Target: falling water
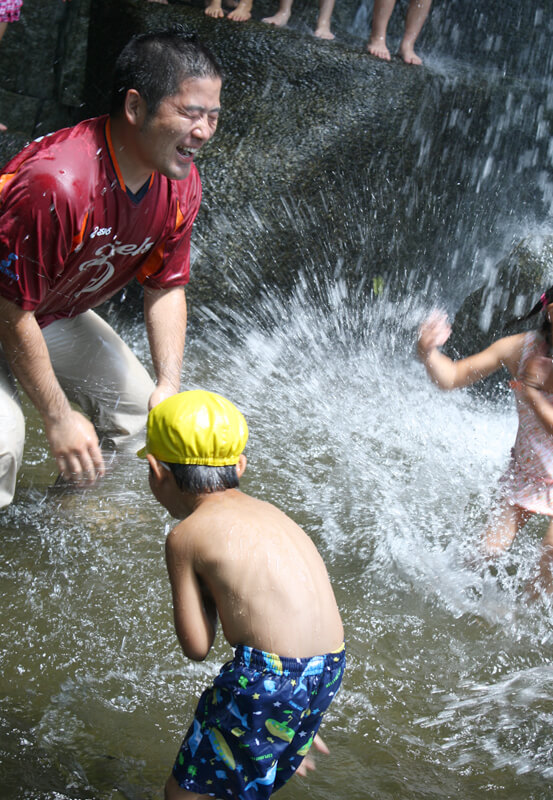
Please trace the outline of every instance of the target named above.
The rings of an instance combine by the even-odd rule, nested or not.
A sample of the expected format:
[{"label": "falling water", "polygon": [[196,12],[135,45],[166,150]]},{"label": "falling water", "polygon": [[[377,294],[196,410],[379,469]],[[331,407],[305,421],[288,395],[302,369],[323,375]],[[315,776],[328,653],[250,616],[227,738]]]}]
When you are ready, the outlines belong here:
[{"label": "falling water", "polygon": [[[356,184],[345,175],[332,188],[347,201],[339,237],[311,203],[284,196],[274,212],[251,208],[241,233],[252,241],[248,263],[225,263],[226,277],[245,302],[231,306],[217,301],[192,303],[184,385],[208,388],[229,396],[244,411],[251,431],[243,490],[275,502],[309,531],[326,561],[344,619],[350,661],[340,697],[327,714],[323,733],[332,751],[306,783],[296,779],[279,793],[282,798],[407,800],[451,797],[544,800],[553,796],[553,641],[552,608],[548,597],[528,605],[523,592],[536,571],[538,543],[547,523],[535,518],[508,553],[493,569],[470,565],[515,434],[516,415],[511,398],[489,398],[462,391],[445,395],[432,386],[413,354],[416,326],[435,302],[454,312],[467,291],[491,277],[493,264],[525,233],[549,233],[552,196],[550,177],[551,91],[543,73],[505,83],[499,56],[489,72],[451,63],[438,52],[432,63],[423,105],[405,136],[413,172],[389,171],[387,187],[370,180],[383,165],[372,162]],[[51,800],[158,798],[199,693],[231,652],[220,635],[206,663],[190,663],[180,654],[173,628],[162,544],[172,522],[149,494],[146,466],[129,451],[118,453],[104,481],[85,493],[55,490],[52,461],[33,412],[29,409],[28,444],[16,502],[2,513],[0,748],[0,797]],[[295,240],[299,266],[283,286],[258,283],[264,243],[281,225]],[[144,328],[121,315],[115,322],[140,357],[148,357]],[[471,91],[486,99],[489,120],[475,120],[464,101]],[[199,269],[207,233],[199,230],[196,242]],[[427,117],[443,119],[438,132],[427,126]],[[444,36],[456,34],[443,16]],[[309,237],[319,230],[320,247]]]},{"label": "falling water", "polygon": [[[208,386],[231,397],[244,411],[251,430],[244,490],[276,502],[309,531],[327,562],[345,622],[350,664],[340,699],[328,714],[324,732],[332,752],[309,782],[309,796],[361,798],[466,797],[547,797],[551,778],[553,687],[549,673],[553,642],[549,601],[527,607],[522,590],[534,571],[543,522],[531,523],[507,558],[494,571],[469,568],[468,559],[484,525],[495,484],[505,464],[515,427],[515,410],[464,393],[440,394],[413,358],[413,332],[426,307],[420,297],[398,302],[387,292],[370,296],[334,275],[323,280],[301,276],[291,298],[267,291],[253,318],[246,313],[229,317],[217,305],[198,309],[199,331],[188,343],[187,374],[189,387]],[[148,493],[146,466],[130,454],[121,454],[103,484],[85,493],[46,491],[52,478],[43,443],[35,445],[15,503],[4,516],[2,587],[3,608],[2,797],[58,798],[156,797],[198,694],[230,650],[219,637],[211,657],[203,664],[186,663],[175,642],[162,545],[170,521]],[[282,791],[282,797],[305,798],[306,787],[298,781]],[[138,326],[125,334],[143,340]]]}]

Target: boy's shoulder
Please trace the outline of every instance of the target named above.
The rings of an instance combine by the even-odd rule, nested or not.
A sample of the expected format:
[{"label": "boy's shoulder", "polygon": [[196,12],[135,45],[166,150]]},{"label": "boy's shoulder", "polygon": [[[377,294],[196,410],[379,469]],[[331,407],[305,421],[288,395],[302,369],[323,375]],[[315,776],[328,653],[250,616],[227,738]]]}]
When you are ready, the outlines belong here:
[{"label": "boy's shoulder", "polygon": [[242,528],[246,530],[253,526],[261,531],[267,524],[273,528],[295,524],[287,515],[271,503],[254,497],[239,490],[235,489],[217,493],[208,498],[175,526],[166,538],[169,547],[188,552],[210,549],[222,538],[226,538],[231,529],[236,532]]}]

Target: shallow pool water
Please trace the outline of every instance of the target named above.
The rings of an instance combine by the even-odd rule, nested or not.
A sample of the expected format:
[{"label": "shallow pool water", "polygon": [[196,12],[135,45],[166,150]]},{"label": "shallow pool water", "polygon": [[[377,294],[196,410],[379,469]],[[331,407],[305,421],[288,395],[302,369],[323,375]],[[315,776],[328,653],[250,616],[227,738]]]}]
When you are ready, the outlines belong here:
[{"label": "shallow pool water", "polygon": [[[301,277],[291,298],[268,292],[255,318],[225,320],[215,307],[196,310],[202,320],[188,339],[185,384],[225,393],[242,409],[249,423],[248,468],[241,488],[277,504],[309,531],[326,561],[343,616],[348,649],[348,666],[341,693],[325,718],[323,734],[331,750],[307,781],[294,780],[278,794],[283,798],[410,800],[417,798],[547,798],[553,795],[553,704],[551,608],[546,598],[528,606],[522,592],[535,567],[544,520],[532,521],[508,555],[493,571],[468,566],[515,433],[516,416],[510,400],[494,403],[465,392],[440,394],[414,359],[413,336],[426,305],[415,298],[393,303],[386,295],[361,297],[341,281],[317,282]],[[231,651],[219,634],[209,658],[201,665],[187,661],[180,652],[173,627],[162,544],[172,522],[148,491],[146,465],[130,450],[118,453],[105,480],[84,493],[51,489],[56,473],[32,413],[26,462],[15,503],[1,514],[2,559],[0,593],[3,623],[0,634],[0,797],[55,799],[158,798],[200,691]],[[122,333],[142,356],[147,345],[142,327],[124,324]]]}]

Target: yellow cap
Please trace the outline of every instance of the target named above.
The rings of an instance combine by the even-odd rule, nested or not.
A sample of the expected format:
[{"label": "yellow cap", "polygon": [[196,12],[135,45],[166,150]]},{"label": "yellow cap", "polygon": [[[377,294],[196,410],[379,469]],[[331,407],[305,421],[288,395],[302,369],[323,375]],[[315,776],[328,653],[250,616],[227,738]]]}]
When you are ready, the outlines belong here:
[{"label": "yellow cap", "polygon": [[240,411],[229,401],[218,394],[201,390],[184,391],[168,398],[153,408],[148,414],[146,445],[136,454],[143,459],[149,453],[159,459],[170,463],[221,466],[237,464],[248,438],[248,430],[246,422]]}]

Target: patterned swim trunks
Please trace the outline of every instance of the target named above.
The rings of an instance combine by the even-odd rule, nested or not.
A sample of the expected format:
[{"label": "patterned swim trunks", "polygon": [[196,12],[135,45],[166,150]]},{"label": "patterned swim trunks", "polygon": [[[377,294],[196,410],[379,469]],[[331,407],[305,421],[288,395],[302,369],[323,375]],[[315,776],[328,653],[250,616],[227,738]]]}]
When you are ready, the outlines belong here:
[{"label": "patterned swim trunks", "polygon": [[333,653],[302,659],[286,658],[244,646],[237,646],[233,660],[223,666],[212,687],[204,691],[199,701],[194,720],[184,740],[172,773],[182,789],[221,798],[230,797],[242,800],[264,800],[288,781],[308,752],[326,710],[339,688],[345,666],[345,646]]}]

